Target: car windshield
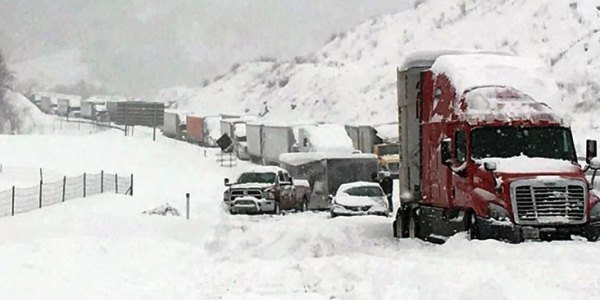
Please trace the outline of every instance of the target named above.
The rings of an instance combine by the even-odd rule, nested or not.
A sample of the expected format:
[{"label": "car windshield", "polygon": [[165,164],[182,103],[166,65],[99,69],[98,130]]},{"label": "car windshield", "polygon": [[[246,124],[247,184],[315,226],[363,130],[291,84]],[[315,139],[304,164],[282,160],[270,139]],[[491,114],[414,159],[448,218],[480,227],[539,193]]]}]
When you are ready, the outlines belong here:
[{"label": "car windshield", "polygon": [[274,173],[245,173],[241,174],[237,182],[238,183],[274,183],[276,178],[276,174]]},{"label": "car windshield", "polygon": [[398,144],[392,144],[390,145],[382,145],[378,146],[379,148],[379,155],[390,155],[399,154],[400,149]]},{"label": "car windshield", "polygon": [[347,189],[343,192],[345,193],[352,196],[368,197],[372,197],[383,196],[383,193],[380,187],[374,186],[359,186],[355,187],[352,187],[348,189]]},{"label": "car windshield", "polygon": [[474,129],[471,132],[472,156],[475,159],[491,157],[506,158],[524,155],[528,157],[535,157],[575,161],[576,157],[573,144],[570,130],[566,128],[556,127],[483,127]]}]

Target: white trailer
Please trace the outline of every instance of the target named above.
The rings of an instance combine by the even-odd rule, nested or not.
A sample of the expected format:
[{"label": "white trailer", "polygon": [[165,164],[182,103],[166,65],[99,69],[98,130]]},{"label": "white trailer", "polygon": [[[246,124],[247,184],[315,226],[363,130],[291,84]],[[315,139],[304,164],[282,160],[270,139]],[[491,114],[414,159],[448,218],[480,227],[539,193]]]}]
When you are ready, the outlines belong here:
[{"label": "white trailer", "polygon": [[294,146],[296,142],[292,127],[288,126],[284,126],[264,125],[262,129],[262,139],[261,143],[262,147],[261,154],[262,152],[262,160],[263,164],[274,165],[278,164],[279,160],[279,155],[283,153],[296,152]]},{"label": "white trailer", "polygon": [[254,162],[260,162],[262,159],[263,153],[262,155],[263,143],[263,125],[254,123],[246,123],[246,136],[247,148],[250,160]]}]

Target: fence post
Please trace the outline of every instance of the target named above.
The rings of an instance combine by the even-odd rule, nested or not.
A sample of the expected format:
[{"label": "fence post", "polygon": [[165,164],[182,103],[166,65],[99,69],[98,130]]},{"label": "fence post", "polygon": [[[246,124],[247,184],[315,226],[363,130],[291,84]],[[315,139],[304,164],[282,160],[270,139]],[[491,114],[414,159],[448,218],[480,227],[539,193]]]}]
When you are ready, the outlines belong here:
[{"label": "fence post", "polygon": [[133,193],[133,185],[134,181],[133,178],[133,174],[131,174],[130,177],[130,194],[132,197]]},{"label": "fence post", "polygon": [[190,194],[188,193],[186,193],[186,219],[189,220],[190,212]]},{"label": "fence post", "polygon": [[101,193],[104,193],[104,172],[105,171],[101,170],[101,185],[100,190],[101,188]]},{"label": "fence post", "polygon": [[43,182],[44,181],[40,180],[39,193],[39,208],[42,208],[42,196]]},{"label": "fence post", "polygon": [[16,215],[15,214],[15,186],[13,186],[12,189],[12,216]]},{"label": "fence post", "polygon": [[156,124],[157,126],[156,121],[157,123],[156,116],[156,109],[154,109],[153,114],[153,141],[156,141]]},{"label": "fence post", "polygon": [[86,195],[86,173],[84,173],[83,176],[83,196],[85,199]]},{"label": "fence post", "polygon": [[118,175],[116,172],[115,177],[115,194],[118,194]]},{"label": "fence post", "polygon": [[66,176],[63,177],[63,182],[62,197],[62,202],[65,202],[66,185]]}]

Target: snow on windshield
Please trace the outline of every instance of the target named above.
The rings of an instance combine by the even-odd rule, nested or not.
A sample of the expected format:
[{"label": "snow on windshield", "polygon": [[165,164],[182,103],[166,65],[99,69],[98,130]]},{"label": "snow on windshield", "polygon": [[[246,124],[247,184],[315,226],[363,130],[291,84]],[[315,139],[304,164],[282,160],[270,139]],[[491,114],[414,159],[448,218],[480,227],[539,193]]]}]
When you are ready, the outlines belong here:
[{"label": "snow on windshield", "polygon": [[271,183],[275,182],[276,177],[276,173],[242,173],[237,181],[237,183]]},{"label": "snow on windshield", "polygon": [[465,110],[455,109],[458,115],[463,119],[498,120],[522,119],[529,120],[546,120],[560,122],[560,118],[552,111],[548,105],[536,101],[529,96],[515,89],[509,87],[491,86],[489,87],[482,87],[467,91],[464,96],[466,104]]},{"label": "snow on windshield", "polygon": [[383,193],[380,187],[372,186],[355,186],[344,190],[344,194],[345,193],[351,196],[366,197],[376,197],[383,196]]}]

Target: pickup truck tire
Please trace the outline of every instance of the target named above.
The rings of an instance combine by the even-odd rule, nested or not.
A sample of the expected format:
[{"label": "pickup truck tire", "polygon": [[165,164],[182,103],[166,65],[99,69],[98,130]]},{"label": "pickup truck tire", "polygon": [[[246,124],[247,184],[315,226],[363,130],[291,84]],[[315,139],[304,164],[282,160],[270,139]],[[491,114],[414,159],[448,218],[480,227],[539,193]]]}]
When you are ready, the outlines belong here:
[{"label": "pickup truck tire", "polygon": [[304,197],[303,198],[303,199],[301,203],[300,210],[302,212],[308,211],[308,200],[306,196]]},{"label": "pickup truck tire", "polygon": [[274,210],[270,213],[272,214],[275,215],[280,215],[281,213],[280,206],[278,201],[276,201],[274,206]]}]

